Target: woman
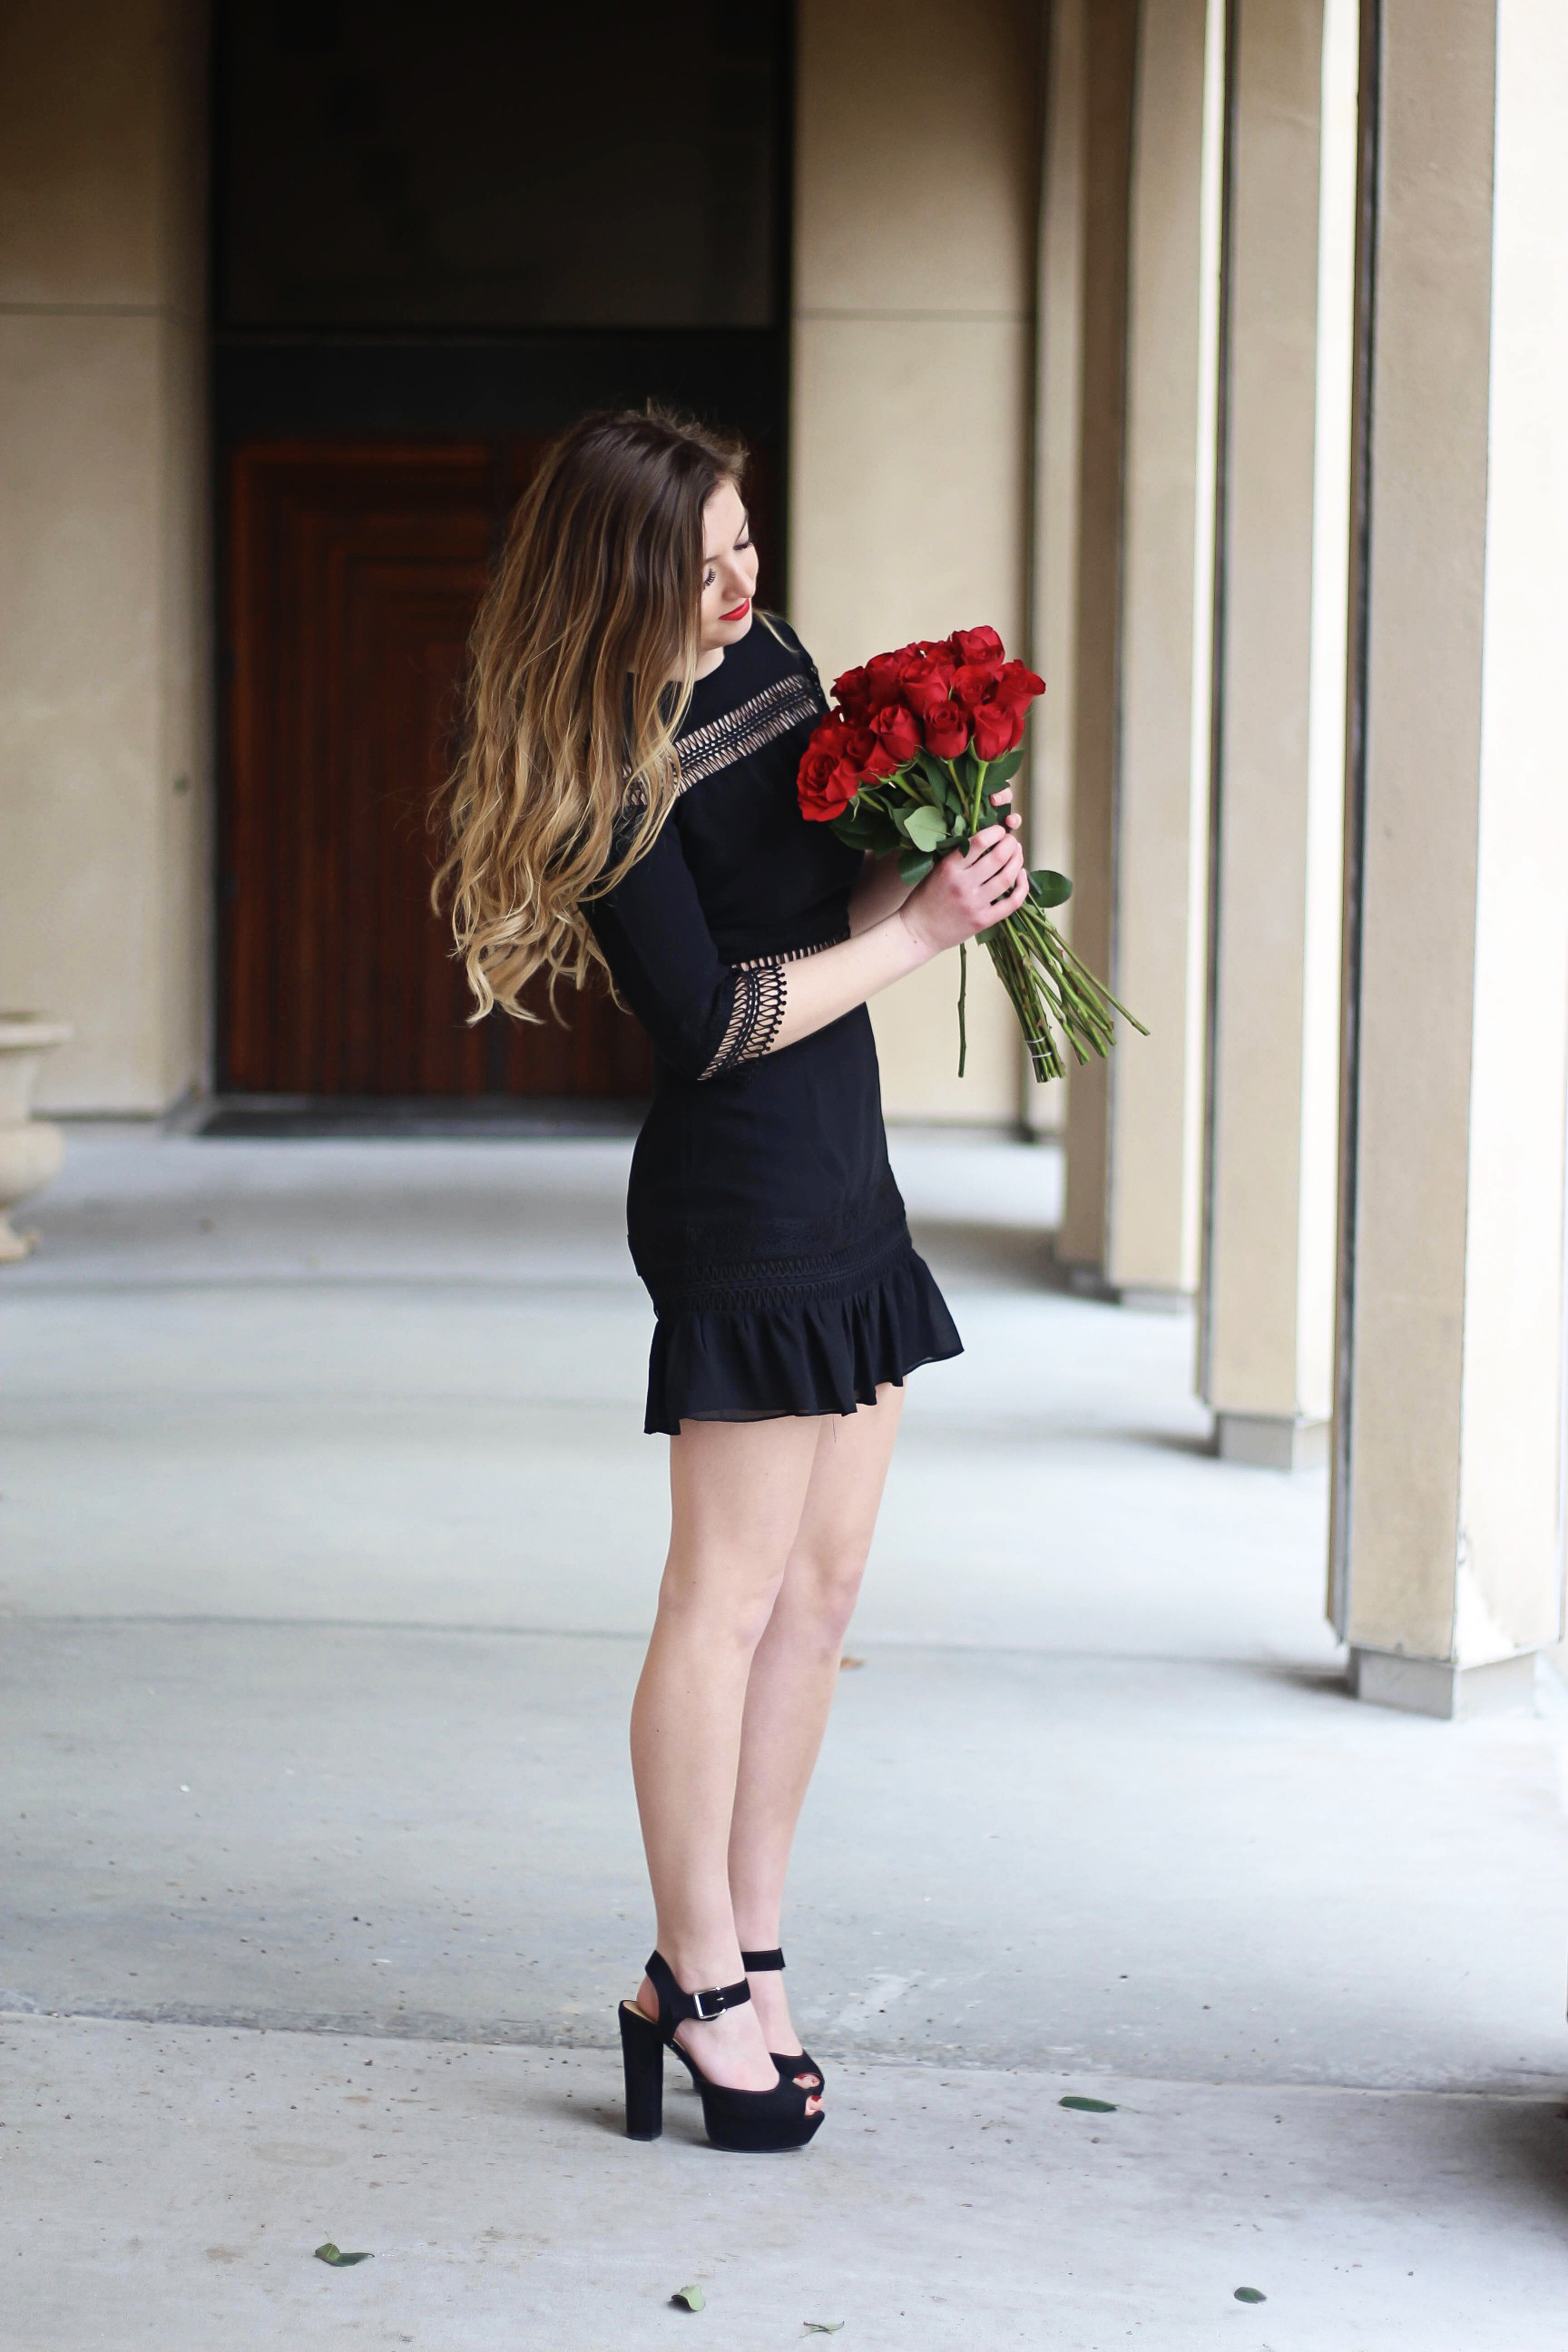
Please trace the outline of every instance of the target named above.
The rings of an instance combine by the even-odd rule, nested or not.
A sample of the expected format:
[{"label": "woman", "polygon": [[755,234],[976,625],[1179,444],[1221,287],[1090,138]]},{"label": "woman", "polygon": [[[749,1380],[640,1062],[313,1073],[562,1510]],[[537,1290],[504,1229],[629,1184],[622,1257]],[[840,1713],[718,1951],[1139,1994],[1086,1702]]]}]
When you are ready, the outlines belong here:
[{"label": "woman", "polygon": [[629,1245],[656,1307],[646,1427],[670,1436],[671,1531],[655,1626],[632,1712],[632,1758],[657,1917],[657,1947],[635,2000],[620,2004],[629,2134],[658,2136],[665,2046],[689,2065],[715,2144],[751,2151],[804,2145],[822,2121],[822,2077],[795,2035],[781,1979],[780,1913],[791,1841],[826,1718],[911,1368],[960,1351],[952,1319],[910,1240],[888,1160],[868,998],[1023,904],[1028,879],[1008,815],[908,892],[890,861],[867,861],[798,812],[795,772],[825,699],[811,661],[786,626],[752,610],[758,563],[742,494],[743,451],[697,426],[652,411],[588,417],[551,448],[521,506],[476,629],[468,748],[452,791],[446,882],[479,1017],[495,1003],[524,1019],[519,993],[537,972],[579,984],[603,965],[657,1048],[655,1098],[632,1157]]}]

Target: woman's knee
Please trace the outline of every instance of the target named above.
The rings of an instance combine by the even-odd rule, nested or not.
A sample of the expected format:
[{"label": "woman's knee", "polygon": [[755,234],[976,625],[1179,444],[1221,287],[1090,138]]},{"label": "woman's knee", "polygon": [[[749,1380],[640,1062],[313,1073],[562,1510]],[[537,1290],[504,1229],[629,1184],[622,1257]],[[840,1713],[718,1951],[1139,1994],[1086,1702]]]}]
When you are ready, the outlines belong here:
[{"label": "woman's knee", "polygon": [[755,1648],[768,1624],[784,1577],[785,1560],[765,1556],[717,1558],[673,1552],[666,1565],[659,1598],[660,1615],[711,1640],[750,1651]]},{"label": "woman's knee", "polygon": [[863,1580],[868,1546],[862,1542],[848,1540],[797,1549],[785,1570],[784,1590],[792,1614],[804,1621],[829,1644],[841,1641],[854,1613]]}]

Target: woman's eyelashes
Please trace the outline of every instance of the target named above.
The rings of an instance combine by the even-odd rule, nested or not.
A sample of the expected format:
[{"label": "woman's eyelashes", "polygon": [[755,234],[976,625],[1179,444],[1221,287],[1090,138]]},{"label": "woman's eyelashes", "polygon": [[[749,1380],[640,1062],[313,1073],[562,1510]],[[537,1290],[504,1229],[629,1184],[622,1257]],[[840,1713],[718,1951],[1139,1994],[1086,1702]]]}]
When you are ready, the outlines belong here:
[{"label": "woman's eyelashes", "polygon": [[[737,541],[732,551],[736,553],[749,551],[752,544],[749,537]],[[715,584],[717,577],[716,572],[710,569],[704,575],[703,585],[704,589],[710,588]]]}]

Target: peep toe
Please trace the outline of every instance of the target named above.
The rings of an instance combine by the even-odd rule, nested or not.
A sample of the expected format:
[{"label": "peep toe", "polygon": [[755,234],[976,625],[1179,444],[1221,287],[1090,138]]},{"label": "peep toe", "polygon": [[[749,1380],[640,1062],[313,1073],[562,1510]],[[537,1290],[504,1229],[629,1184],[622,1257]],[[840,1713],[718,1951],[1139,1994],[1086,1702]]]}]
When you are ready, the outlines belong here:
[{"label": "peep toe", "polygon": [[658,1998],[660,2014],[655,2021],[635,2001],[622,2000],[618,2011],[624,2065],[627,2137],[652,2141],[662,2133],[663,2056],[668,2047],[686,2064],[701,2099],[706,2134],[714,2147],[737,2152],[762,2153],[803,2147],[817,2131],[824,2115],[805,2113],[808,2100],[819,2095],[782,2078],[773,2088],[759,2091],[735,2089],[711,2082],[686,2049],[674,2039],[677,2026],[687,2020],[707,2021],[752,1999],[746,1980],[690,1994],[681,1990],[663,1957],[656,1950],[649,1958],[646,1971]]},{"label": "peep toe", "polygon": [[[772,2053],[781,2077],[792,2081],[804,2072],[816,2074],[817,2088],[808,2095],[820,2095],[825,2085],[825,2078],[821,2068],[804,2048],[796,2054]],[[773,1948],[766,1950],[742,1951],[742,1966],[748,1974],[780,1972],[786,1967],[783,1948]]]}]

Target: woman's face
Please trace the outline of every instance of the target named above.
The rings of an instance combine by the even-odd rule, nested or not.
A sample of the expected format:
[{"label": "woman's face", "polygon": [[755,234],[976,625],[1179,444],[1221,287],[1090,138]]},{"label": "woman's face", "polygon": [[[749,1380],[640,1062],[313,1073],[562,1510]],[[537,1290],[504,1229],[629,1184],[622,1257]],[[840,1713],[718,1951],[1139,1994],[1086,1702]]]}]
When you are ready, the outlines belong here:
[{"label": "woman's face", "polygon": [[724,650],[743,636],[751,626],[759,559],[752,543],[747,510],[736,488],[726,481],[710,495],[703,507],[703,558],[698,647],[700,670],[710,670],[721,659]]}]

